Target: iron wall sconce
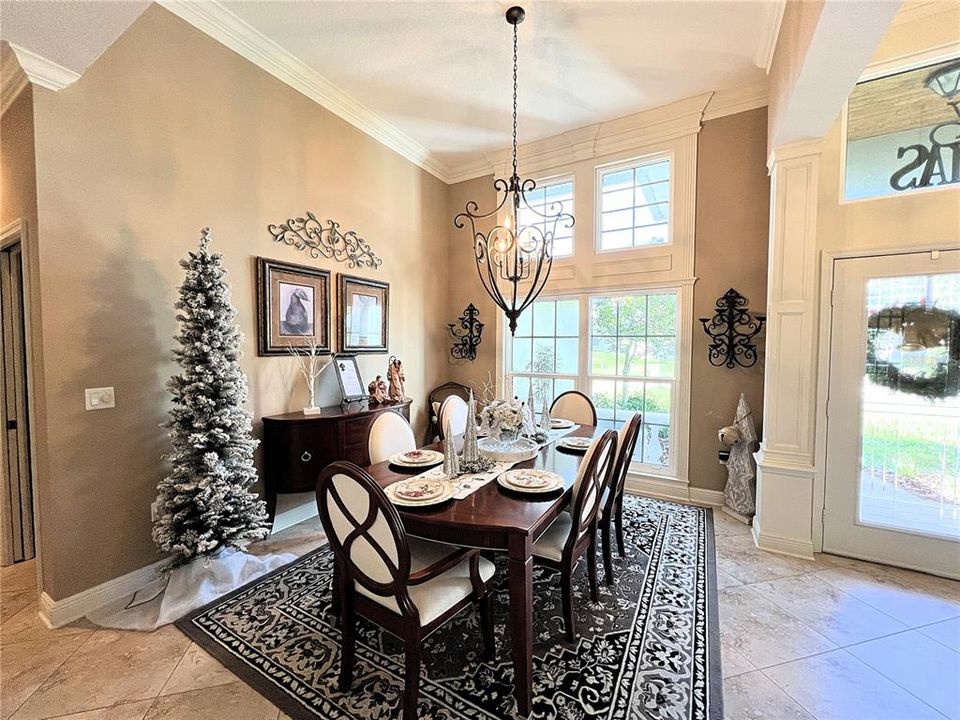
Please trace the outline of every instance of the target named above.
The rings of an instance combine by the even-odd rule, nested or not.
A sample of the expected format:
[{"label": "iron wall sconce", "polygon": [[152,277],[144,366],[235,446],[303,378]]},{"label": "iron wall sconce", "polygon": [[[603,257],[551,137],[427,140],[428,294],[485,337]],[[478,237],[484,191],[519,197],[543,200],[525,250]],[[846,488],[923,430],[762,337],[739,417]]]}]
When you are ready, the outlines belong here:
[{"label": "iron wall sconce", "polygon": [[457,323],[447,324],[455,341],[451,349],[451,354],[455,359],[476,360],[477,348],[481,341],[481,336],[484,324],[478,320],[479,311],[471,302],[459,318]]},{"label": "iron wall sconce", "polygon": [[765,315],[751,315],[747,308],[748,300],[732,288],[716,301],[715,313],[712,317],[698,319],[712,342],[709,347],[709,360],[712,366],[733,368],[738,365],[745,368],[754,367],[758,358],[756,345],[752,341],[763,329],[765,322]]}]

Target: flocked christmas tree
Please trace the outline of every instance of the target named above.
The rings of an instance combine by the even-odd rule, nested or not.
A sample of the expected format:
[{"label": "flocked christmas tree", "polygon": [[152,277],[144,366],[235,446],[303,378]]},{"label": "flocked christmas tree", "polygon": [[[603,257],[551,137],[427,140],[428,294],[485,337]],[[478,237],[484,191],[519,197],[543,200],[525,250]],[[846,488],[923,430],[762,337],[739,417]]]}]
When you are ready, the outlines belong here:
[{"label": "flocked christmas tree", "polygon": [[174,352],[182,371],[167,384],[174,400],[167,426],[174,450],[167,457],[173,469],[158,485],[159,516],[153,526],[153,539],[161,550],[174,554],[173,567],[180,566],[197,557],[215,555],[224,547],[239,548],[268,534],[265,503],[249,490],[257,478],[252,456],[258,441],[252,437],[252,417],[245,407],[248,386],[239,365],[241,336],[235,324],[235,315],[220,253],[209,251],[210,229],[203,229],[199,249],[180,262],[186,273],[176,305],[180,331],[176,339],[181,347]]}]

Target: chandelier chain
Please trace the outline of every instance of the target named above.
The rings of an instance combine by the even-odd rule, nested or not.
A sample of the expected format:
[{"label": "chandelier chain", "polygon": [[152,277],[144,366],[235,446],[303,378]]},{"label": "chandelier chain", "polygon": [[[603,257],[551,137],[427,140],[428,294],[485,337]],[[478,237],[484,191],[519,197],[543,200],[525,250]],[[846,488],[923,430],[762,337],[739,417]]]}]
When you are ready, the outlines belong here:
[{"label": "chandelier chain", "polygon": [[518,29],[516,23],[513,26],[513,133],[512,137],[513,153],[513,177],[518,177],[517,145],[518,109]]}]

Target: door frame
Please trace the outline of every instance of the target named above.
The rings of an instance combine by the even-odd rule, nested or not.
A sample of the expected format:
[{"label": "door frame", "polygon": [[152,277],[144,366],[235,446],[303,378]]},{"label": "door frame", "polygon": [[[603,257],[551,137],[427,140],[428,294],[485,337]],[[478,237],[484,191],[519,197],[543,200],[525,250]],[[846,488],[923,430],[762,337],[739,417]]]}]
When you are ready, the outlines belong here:
[{"label": "door frame", "polygon": [[[33,250],[27,219],[21,217],[0,228],[0,251],[19,242],[21,250],[23,283],[23,297],[25,328],[26,381],[27,387],[28,442],[30,455],[30,475],[34,536],[34,547],[37,577],[38,597],[42,590],[42,562],[38,483],[38,444],[36,428],[37,413],[35,372],[37,368],[34,360],[36,349],[33,343],[33,333],[36,318],[31,307],[33,294],[32,271],[34,264]],[[0,456],[4,453],[5,435],[0,433]]]},{"label": "door frame", "polygon": [[[912,245],[872,249],[867,248],[844,251],[821,251],[820,274],[819,322],[815,422],[815,469],[813,492],[812,533],[814,552],[823,552],[824,518],[826,479],[827,444],[829,419],[828,411],[833,315],[832,299],[835,279],[836,261],[840,260],[915,254],[954,250],[960,247],[960,239],[949,241],[941,241]],[[889,564],[876,558],[864,557],[858,559]]]}]

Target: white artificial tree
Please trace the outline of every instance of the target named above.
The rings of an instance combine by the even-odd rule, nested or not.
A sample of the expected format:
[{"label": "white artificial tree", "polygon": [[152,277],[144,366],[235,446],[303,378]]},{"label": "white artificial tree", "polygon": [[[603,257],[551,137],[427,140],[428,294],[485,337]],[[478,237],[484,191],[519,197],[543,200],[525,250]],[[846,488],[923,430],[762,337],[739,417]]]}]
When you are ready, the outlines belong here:
[{"label": "white artificial tree", "polygon": [[153,540],[162,551],[174,554],[173,567],[182,565],[198,557],[215,555],[225,548],[242,548],[248,543],[268,536],[266,504],[249,490],[258,477],[252,458],[258,442],[252,435],[252,417],[246,407],[247,381],[240,367],[241,335],[235,323],[235,314],[221,254],[209,251],[210,229],[203,229],[198,249],[180,263],[186,272],[176,305],[180,331],[176,338],[180,347],[173,351],[181,369],[168,383],[173,402],[167,426],[173,449],[167,457],[171,465],[171,473],[158,484],[159,515],[153,526]]}]

